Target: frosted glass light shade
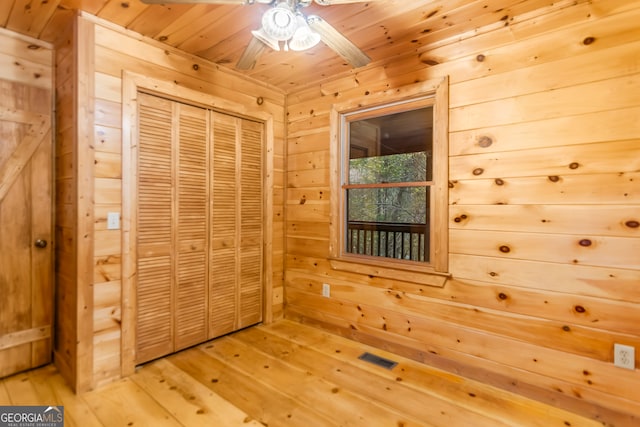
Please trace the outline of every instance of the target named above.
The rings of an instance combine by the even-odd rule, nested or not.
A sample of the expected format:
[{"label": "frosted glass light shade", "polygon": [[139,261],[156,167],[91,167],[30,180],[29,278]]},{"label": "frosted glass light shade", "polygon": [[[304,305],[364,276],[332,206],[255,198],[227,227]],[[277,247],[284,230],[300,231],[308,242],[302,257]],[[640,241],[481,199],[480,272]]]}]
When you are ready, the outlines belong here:
[{"label": "frosted glass light shade", "polygon": [[312,31],[307,24],[306,19],[301,15],[296,16],[297,27],[291,39],[288,44],[291,49],[295,51],[302,51],[310,48],[318,44],[321,39],[320,35]]},{"label": "frosted glass light shade", "polygon": [[261,28],[262,29],[252,31],[252,35],[266,45],[272,49],[276,51],[280,51],[280,46],[277,40],[276,40],[272,38]]},{"label": "frosted glass light shade", "polygon": [[296,30],[297,26],[296,16],[286,3],[280,3],[265,12],[262,18],[262,28],[267,35],[273,39],[280,41],[290,40]]}]

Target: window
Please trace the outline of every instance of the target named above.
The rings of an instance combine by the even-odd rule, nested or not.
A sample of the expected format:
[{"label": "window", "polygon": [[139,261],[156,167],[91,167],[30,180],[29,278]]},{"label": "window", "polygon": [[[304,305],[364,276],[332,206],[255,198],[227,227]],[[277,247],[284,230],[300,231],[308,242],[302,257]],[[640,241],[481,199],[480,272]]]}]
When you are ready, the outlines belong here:
[{"label": "window", "polygon": [[[339,196],[334,198],[331,239],[332,264],[335,268],[353,270],[372,275],[389,276],[423,282],[415,273],[446,273],[447,269],[448,150],[447,137],[448,127],[447,80],[441,82],[420,84],[412,87],[401,99],[394,99],[383,104],[356,102],[353,109],[350,104],[334,106],[332,117],[335,137],[332,143],[332,158],[335,174],[332,178],[332,190]],[[412,274],[398,277],[404,271]]]}]

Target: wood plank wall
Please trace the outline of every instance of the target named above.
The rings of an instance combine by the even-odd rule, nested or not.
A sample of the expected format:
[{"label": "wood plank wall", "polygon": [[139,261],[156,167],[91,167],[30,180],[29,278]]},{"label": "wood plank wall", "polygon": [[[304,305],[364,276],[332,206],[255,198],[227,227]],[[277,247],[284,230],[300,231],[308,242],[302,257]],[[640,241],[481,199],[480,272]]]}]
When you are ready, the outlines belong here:
[{"label": "wood plank wall", "polygon": [[75,160],[77,144],[75,131],[76,113],[74,109],[75,103],[75,84],[76,68],[73,21],[71,20],[56,42],[55,57],[55,84],[56,88],[55,105],[56,126],[55,131],[55,307],[54,362],[69,384],[76,385],[76,370],[77,348],[76,343],[77,319],[76,315],[77,299],[76,251],[77,243],[77,208],[76,185],[77,169]]},{"label": "wood plank wall", "polygon": [[[636,368],[640,359],[640,175],[640,3],[623,0],[595,0],[591,2],[559,2],[524,16],[506,17],[504,21],[442,42],[419,54],[402,56],[363,70],[295,90],[288,95],[287,194],[286,200],[285,317],[308,323],[579,412],[612,425],[638,425],[640,410],[640,372],[613,367],[613,343],[622,343],[636,347]],[[450,126],[449,263],[452,276],[443,289],[331,270],[329,263],[329,172],[330,110],[333,103],[363,96],[374,100],[402,86],[446,75],[450,76]],[[322,283],[331,284],[331,299],[321,297]]]},{"label": "wood plank wall", "polygon": [[[214,64],[210,64],[162,46],[88,15],[76,17],[76,32],[82,32],[83,48],[75,52],[80,71],[58,102],[71,106],[74,95],[79,97],[77,111],[68,114],[78,133],[76,140],[85,158],[91,157],[90,167],[81,174],[71,173],[74,181],[68,184],[79,191],[66,207],[72,211],[79,209],[78,203],[89,203],[85,216],[92,218],[91,226],[81,235],[90,235],[93,247],[90,252],[91,261],[84,260],[77,254],[68,253],[59,259],[59,263],[71,262],[82,263],[75,268],[77,284],[60,285],[65,288],[75,288],[72,294],[77,300],[85,295],[90,299],[85,304],[76,305],[71,314],[59,324],[64,336],[76,336],[79,340],[76,350],[70,350],[69,363],[75,363],[76,378],[67,376],[79,391],[99,386],[121,376],[121,308],[122,304],[121,283],[122,242],[120,230],[106,230],[107,212],[122,212],[122,74],[126,71],[177,84],[186,88],[226,99],[272,115],[274,124],[274,210],[273,241],[272,304],[269,308],[276,319],[282,316],[284,242],[283,238],[284,170],[284,94],[278,90],[220,69]],[[67,56],[62,44],[58,51],[59,65],[66,69]],[[67,128],[63,126],[59,144],[65,144]],[[77,216],[70,220],[77,230],[81,225]],[[89,335],[82,331],[80,325],[90,325]],[[75,235],[71,226],[67,241],[73,240]],[[73,307],[72,295],[64,301]],[[66,106],[57,113],[65,117]],[[85,145],[79,141],[84,135],[88,139]],[[81,279],[87,272],[91,272],[90,279]],[[63,177],[59,177],[61,185],[68,182]],[[81,177],[91,177],[90,182],[84,182]],[[89,124],[84,133],[82,123]],[[86,378],[87,382],[79,382],[77,378]],[[67,88],[61,80],[58,87]],[[71,321],[76,315],[78,323]]]}]

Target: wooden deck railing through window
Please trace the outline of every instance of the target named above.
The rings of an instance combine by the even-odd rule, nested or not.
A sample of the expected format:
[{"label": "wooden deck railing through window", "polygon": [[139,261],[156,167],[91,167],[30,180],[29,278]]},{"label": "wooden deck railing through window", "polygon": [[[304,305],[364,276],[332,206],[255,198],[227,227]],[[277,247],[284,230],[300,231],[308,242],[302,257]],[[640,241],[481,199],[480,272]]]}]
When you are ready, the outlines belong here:
[{"label": "wooden deck railing through window", "polygon": [[416,261],[428,261],[429,236],[426,224],[408,224],[349,221],[347,225],[347,252],[349,253]]}]

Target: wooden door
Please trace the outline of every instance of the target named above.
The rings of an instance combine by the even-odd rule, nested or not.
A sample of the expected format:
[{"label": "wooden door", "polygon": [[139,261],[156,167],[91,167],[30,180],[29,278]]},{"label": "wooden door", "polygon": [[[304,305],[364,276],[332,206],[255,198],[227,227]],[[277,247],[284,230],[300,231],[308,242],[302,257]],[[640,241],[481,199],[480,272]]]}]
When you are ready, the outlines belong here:
[{"label": "wooden door", "polygon": [[210,276],[209,339],[258,323],[262,320],[263,292],[263,254],[262,250],[263,234],[263,187],[262,183],[263,169],[263,124],[219,113],[212,112],[213,141],[212,146],[213,169],[212,174],[211,251]]},{"label": "wooden door", "polygon": [[139,124],[137,182],[137,217],[135,231],[137,236],[136,331],[136,363],[141,363],[262,321],[263,266],[262,257],[263,228],[262,191],[263,124],[147,94],[138,94]]},{"label": "wooden door", "polygon": [[50,90],[0,80],[0,319],[0,377],[42,365],[51,362],[53,302],[52,257],[52,144],[50,119],[51,99]]},{"label": "wooden door", "polygon": [[207,260],[208,158],[207,154],[208,126],[208,110],[149,95],[139,94],[139,118],[140,128],[138,156],[137,275],[137,306],[136,363],[141,363],[204,341],[207,337]]}]

